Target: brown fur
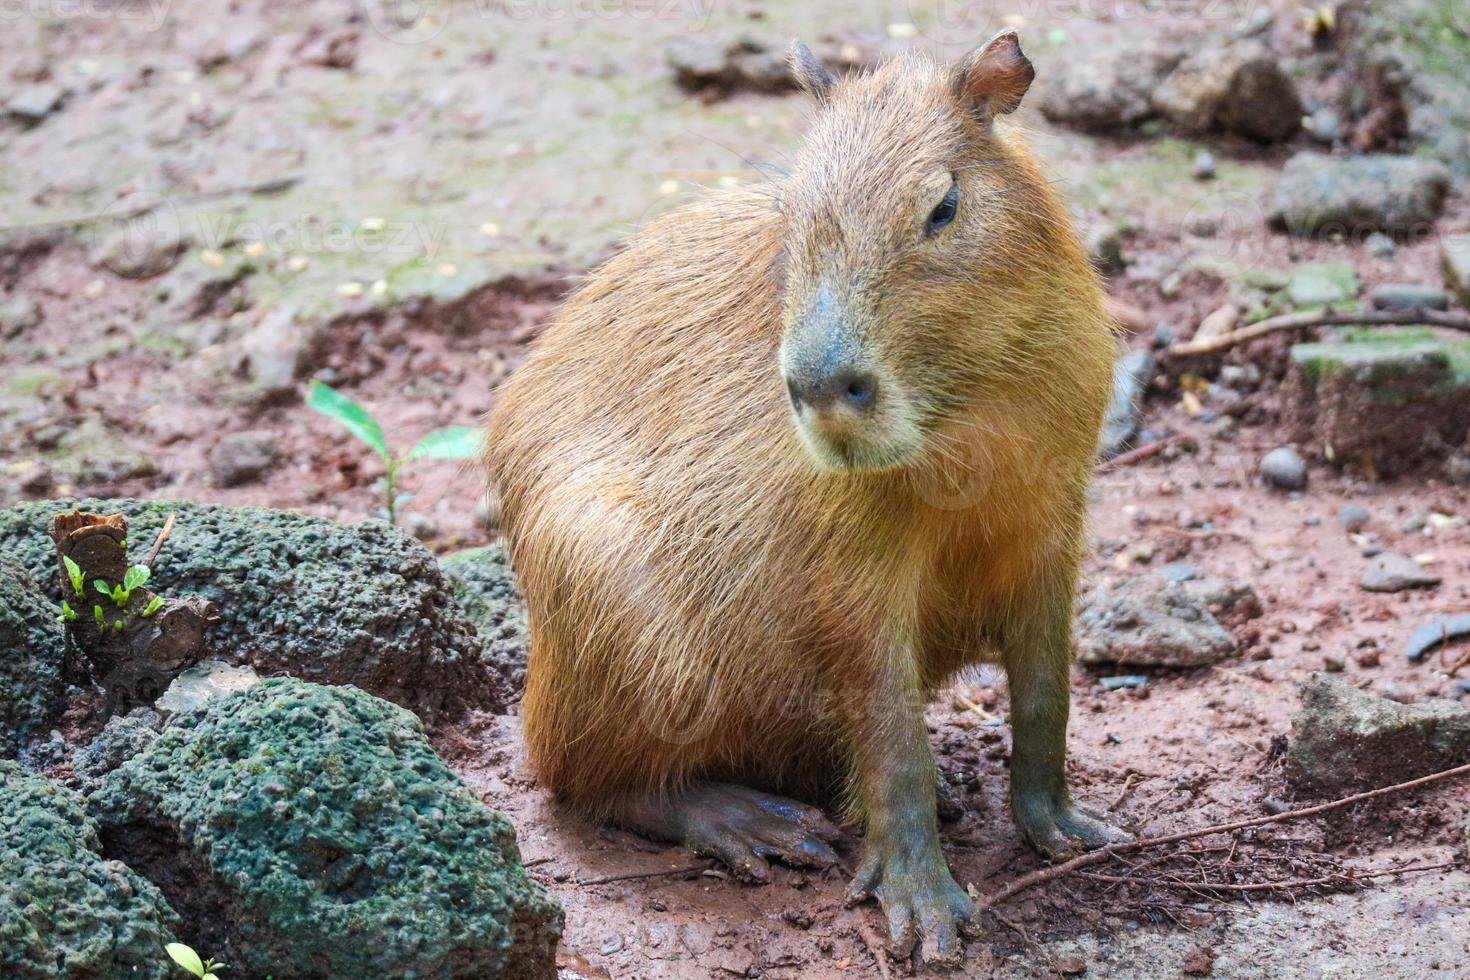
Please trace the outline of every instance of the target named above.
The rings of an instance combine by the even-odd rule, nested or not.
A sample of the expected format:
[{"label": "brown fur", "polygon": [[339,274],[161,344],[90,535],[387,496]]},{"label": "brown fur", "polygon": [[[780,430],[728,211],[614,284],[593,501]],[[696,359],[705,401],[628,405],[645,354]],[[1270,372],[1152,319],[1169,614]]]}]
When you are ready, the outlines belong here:
[{"label": "brown fur", "polygon": [[[1068,615],[1081,551],[1085,490],[1110,382],[1114,340],[1098,287],[1060,201],[1021,139],[974,91],[977,80],[910,54],[831,87],[789,178],[708,196],[652,224],[587,279],[498,398],[485,461],[501,494],[503,525],[531,614],[532,648],[523,711],[531,760],[546,785],[588,814],[616,818],[628,799],[710,777],[801,795],[847,786],[855,817],[865,816],[865,794],[851,782],[862,744],[883,733],[854,731],[867,717],[850,706],[866,697],[927,697],[960,666],[995,657],[1042,618]],[[777,359],[795,302],[835,266],[848,272],[868,343],[906,399],[903,421],[924,433],[917,451],[887,469],[820,469],[796,433]],[[957,175],[965,219],[943,243],[916,236],[926,176],[945,170]],[[1006,656],[1014,697],[1026,689],[1025,673],[1065,670],[1069,639]]]}]

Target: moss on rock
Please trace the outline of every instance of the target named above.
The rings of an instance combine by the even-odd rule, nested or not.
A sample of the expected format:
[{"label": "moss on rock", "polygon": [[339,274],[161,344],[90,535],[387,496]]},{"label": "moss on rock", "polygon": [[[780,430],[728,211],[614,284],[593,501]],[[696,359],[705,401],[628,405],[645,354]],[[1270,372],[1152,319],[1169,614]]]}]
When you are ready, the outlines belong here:
[{"label": "moss on rock", "polygon": [[[350,526],[279,510],[122,499],[25,503],[0,512],[0,550],[15,556],[36,574],[47,574],[54,557],[48,526],[53,514],[72,508],[127,515],[134,551],[146,549],[170,512],[177,515],[175,528],[156,562],[150,587],[167,596],[202,595],[215,602],[221,619],[207,634],[205,655],[236,664],[247,663],[263,674],[286,674],[327,684],[351,684],[410,708],[430,720],[469,706],[501,711],[512,697],[505,683],[483,663],[474,627],[458,607],[432,553],[397,529],[377,520]],[[61,599],[54,575],[47,575],[45,586]]]},{"label": "moss on rock", "polygon": [[25,774],[15,763],[0,761],[0,898],[0,975],[10,980],[65,978],[72,980],[110,980],[124,976],[146,980],[176,976],[163,948],[178,927],[178,919],[155,886],[121,863],[102,859],[96,823],[88,817],[79,798],[39,777]]},{"label": "moss on rock", "polygon": [[503,546],[497,544],[458,552],[441,559],[441,566],[456,599],[478,631],[485,661],[503,680],[515,697],[519,697],[524,685],[529,642],[529,630],[525,609],[517,590],[516,580]]},{"label": "moss on rock", "polygon": [[472,795],[434,753],[414,715],[358,690],[276,678],[179,715],[150,747],[112,773],[91,799],[109,848],[153,879],[186,916],[188,941],[239,968],[241,976],[473,978],[555,976],[554,953],[562,924],[561,908],[523,872],[511,824]]},{"label": "moss on rock", "polygon": [[59,604],[49,601],[30,572],[13,561],[0,559],[0,757],[12,755],[30,738],[45,731],[60,710],[65,689],[62,677],[64,631],[57,619]]}]

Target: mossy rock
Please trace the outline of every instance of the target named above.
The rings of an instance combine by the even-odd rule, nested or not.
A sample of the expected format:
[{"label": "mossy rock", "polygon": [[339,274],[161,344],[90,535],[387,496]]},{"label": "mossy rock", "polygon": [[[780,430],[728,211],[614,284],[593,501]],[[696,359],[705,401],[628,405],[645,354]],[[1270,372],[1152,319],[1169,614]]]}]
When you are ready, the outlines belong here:
[{"label": "mossy rock", "polygon": [[13,755],[29,739],[44,732],[60,712],[65,689],[62,674],[64,647],[64,629],[57,620],[59,604],[48,599],[31,573],[24,567],[9,559],[0,559],[0,757]]},{"label": "mossy rock", "polygon": [[35,573],[47,575],[44,585],[60,600],[49,527],[53,515],[72,508],[127,515],[133,553],[145,551],[171,512],[177,522],[154,566],[150,587],[164,596],[202,595],[214,602],[221,620],[208,630],[205,655],[236,664],[247,663],[263,674],[285,674],[327,684],[351,684],[407,707],[431,721],[473,707],[500,712],[512,698],[508,686],[484,664],[474,627],[459,608],[434,556],[410,537],[380,520],[347,525],[279,510],[122,499],[30,502],[0,512],[0,551],[13,555]]},{"label": "mossy rock", "polygon": [[1396,475],[1436,464],[1470,434],[1470,341],[1441,341],[1423,330],[1356,330],[1350,331],[1344,340],[1298,344],[1291,347],[1291,367],[1283,392],[1283,414],[1295,441],[1319,446],[1325,458],[1385,475]]},{"label": "mossy rock", "polygon": [[178,928],[179,920],[155,886],[120,862],[102,859],[97,824],[87,816],[80,798],[38,776],[25,774],[14,762],[0,761],[0,934],[0,975],[9,980],[64,978],[68,980],[111,980],[124,977],[151,980],[178,976],[163,950]]},{"label": "mossy rock", "polygon": [[518,593],[515,576],[502,545],[497,544],[458,552],[441,559],[441,567],[457,600],[477,629],[483,648],[483,658],[518,697],[524,686],[529,642],[529,629],[525,608]]},{"label": "mossy rock", "polygon": [[110,774],[91,799],[107,847],[153,880],[186,917],[185,941],[232,965],[234,977],[534,978],[555,976],[554,955],[562,924],[561,907],[523,872],[511,823],[470,794],[434,752],[413,714],[351,687],[322,687],[292,679],[275,679],[180,714],[151,746]]}]

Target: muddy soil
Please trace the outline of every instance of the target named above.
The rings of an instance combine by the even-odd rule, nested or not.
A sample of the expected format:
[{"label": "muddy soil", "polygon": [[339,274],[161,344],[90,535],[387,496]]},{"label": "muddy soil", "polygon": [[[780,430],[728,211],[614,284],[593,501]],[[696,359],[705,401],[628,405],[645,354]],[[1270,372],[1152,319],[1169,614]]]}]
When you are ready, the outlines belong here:
[{"label": "muddy soil", "polygon": [[[185,6],[137,3],[31,6],[4,22],[3,94],[55,83],[67,96],[41,123],[0,122],[0,298],[34,305],[0,326],[0,504],[25,497],[122,494],[292,508],[350,522],[375,511],[383,467],[300,400],[306,378],[322,377],[369,406],[399,447],[440,425],[477,421],[577,275],[640,223],[702,187],[752,179],[785,165],[808,110],[802,99],[739,94],[709,105],[673,87],[660,53],[668,39],[743,31],[840,39],[877,51],[912,43],[951,57],[1004,23],[1020,26],[1041,75],[1075,49],[1142,33],[1183,34],[1222,28],[1249,11],[1234,4],[1013,5],[658,2],[644,5],[428,3],[408,22],[395,4],[240,0],[210,18]],[[1261,813],[1291,801],[1272,746],[1288,729],[1302,679],[1330,666],[1372,691],[1401,699],[1468,696],[1441,660],[1407,663],[1401,646],[1423,618],[1470,608],[1470,529],[1419,521],[1428,513],[1470,517],[1465,491],[1427,477],[1379,483],[1313,463],[1309,490],[1292,498],[1262,487],[1255,466],[1281,440],[1271,369],[1285,348],[1267,341],[1232,356],[1264,367],[1267,380],[1230,434],[1191,414],[1176,387],[1154,393],[1145,428],[1190,436],[1194,451],[1165,455],[1101,476],[1093,493],[1091,579],[1143,573],[1173,561],[1253,586],[1265,612],[1234,627],[1242,652],[1216,668],[1153,673],[1142,690],[1104,691],[1097,671],[1075,670],[1071,768],[1078,795],[1144,836]],[[528,865],[566,904],[565,977],[836,977],[906,975],[912,964],[879,965],[865,935],[882,932],[876,910],[843,908],[844,876],[777,870],[770,886],[748,887],[674,849],[589,824],[558,810],[522,770],[514,715],[438,733],[436,744],[469,783],[515,822]],[[1470,976],[1470,880],[1463,868],[1382,879],[1352,894],[1221,902],[1180,894],[1165,902],[1108,882],[1070,878],[1005,902],[970,946],[967,974],[1133,976]],[[1148,332],[1166,322],[1185,336],[1229,291],[1216,266],[1285,270],[1307,261],[1346,261],[1364,282],[1437,281],[1435,242],[1404,243],[1391,258],[1373,258],[1355,242],[1297,242],[1267,233],[1255,215],[1286,150],[1214,144],[1219,176],[1206,186],[1189,178],[1196,144],[1170,139],[1096,139],[1057,129],[1027,109],[1020,116],[1085,224],[1122,225],[1129,268],[1110,284]],[[943,828],[955,876],[984,894],[1040,864],[1012,827],[1005,799],[1009,737],[947,691],[928,716],[942,769],[956,787],[961,815]],[[1468,810],[1463,786],[1446,785],[1375,808],[1263,834],[1248,853],[1325,853],[1356,868],[1446,861]],[[489,541],[496,527],[473,467],[429,461],[409,474],[408,527],[441,552]],[[1373,596],[1357,586],[1366,559],[1336,517],[1346,501],[1366,507],[1384,548],[1432,556],[1445,581],[1437,590]],[[212,481],[207,456],[223,434],[268,431],[282,461],[254,483],[223,489]],[[138,207],[177,264],[146,278],[108,256],[106,245]],[[961,680],[963,697],[1005,717],[1004,684],[986,673]],[[1470,231],[1470,201],[1454,195],[1438,231]],[[1290,50],[1295,5],[1277,6],[1280,44]],[[841,851],[851,865],[860,842],[849,835]],[[67,438],[87,423],[94,441]]]}]

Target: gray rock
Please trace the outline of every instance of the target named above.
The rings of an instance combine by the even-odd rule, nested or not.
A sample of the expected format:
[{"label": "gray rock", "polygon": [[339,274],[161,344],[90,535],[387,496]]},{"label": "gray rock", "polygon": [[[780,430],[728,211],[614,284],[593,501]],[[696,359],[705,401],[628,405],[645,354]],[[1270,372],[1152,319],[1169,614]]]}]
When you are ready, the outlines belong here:
[{"label": "gray rock", "polygon": [[1366,591],[1386,593],[1394,593],[1411,589],[1432,588],[1440,584],[1442,577],[1429,571],[1409,556],[1387,551],[1373,558],[1363,572],[1360,582],[1361,587]]},{"label": "gray rock", "polygon": [[65,638],[64,629],[58,621],[59,605],[48,598],[29,570],[8,558],[0,558],[0,757],[13,756],[25,742],[46,732],[62,709],[65,690],[62,674]]},{"label": "gray rock", "polygon": [[1168,581],[1178,583],[1188,582],[1199,578],[1200,574],[1197,568],[1188,562],[1175,562],[1160,567],[1156,572]]},{"label": "gray rock", "polygon": [[1239,135],[1265,144],[1289,139],[1300,129],[1303,109],[1296,87],[1267,46],[1257,40],[1246,39],[1229,43],[1201,45],[1184,60],[1152,91],[1151,106],[1177,131],[1190,137],[1220,132]]},{"label": "gray rock", "polygon": [[1107,460],[1122,451],[1137,434],[1141,424],[1144,396],[1157,370],[1157,364],[1149,352],[1140,350],[1126,353],[1115,363],[1114,378],[1114,390],[1099,437],[1098,457]]},{"label": "gray rock", "polygon": [[65,90],[55,84],[47,83],[37,83],[25,87],[8,100],[5,107],[7,113],[28,123],[35,125],[60,108],[67,94]]},{"label": "gray rock", "polygon": [[1369,293],[1367,299],[1374,309],[1394,310],[1422,309],[1445,310],[1448,304],[1444,290],[1434,286],[1410,283],[1385,283],[1374,287]]},{"label": "gray rock", "polygon": [[503,680],[508,690],[517,698],[524,686],[529,643],[529,630],[525,608],[519,596],[514,574],[502,545],[497,544],[462,551],[443,557],[440,564],[457,602],[475,626],[483,648],[483,659]]},{"label": "gray rock", "polygon": [[1446,236],[1441,242],[1441,268],[1446,288],[1453,292],[1458,303],[1462,306],[1470,307],[1470,234]]},{"label": "gray rock", "polygon": [[1129,263],[1123,252],[1123,229],[1117,224],[1105,223],[1090,226],[1084,234],[1084,244],[1091,262],[1098,271],[1107,276],[1113,276],[1123,271]]},{"label": "gray rock", "polygon": [[0,340],[12,340],[37,327],[42,322],[42,312],[39,304],[33,297],[22,294],[0,303]]},{"label": "gray rock", "polygon": [[1470,635],[1470,613],[1463,613],[1439,618],[1416,627],[1411,635],[1406,648],[1406,658],[1412,661],[1418,661],[1426,654],[1442,645]]},{"label": "gray rock", "polygon": [[469,792],[434,752],[415,716],[352,687],[325,687],[278,677],[180,714],[147,749],[112,772],[89,800],[108,848],[157,883],[185,919],[184,940],[232,965],[241,976],[553,978],[562,918],[560,906],[524,873],[511,824]]},{"label": "gray rock", "polygon": [[121,224],[104,237],[93,253],[93,264],[124,278],[151,278],[167,272],[177,264],[189,244],[174,222],[167,220],[147,220],[141,218]]},{"label": "gray rock", "polygon": [[1449,482],[1457,486],[1470,486],[1470,455],[1458,453],[1450,456],[1445,462],[1445,475]]},{"label": "gray rock", "polygon": [[1348,532],[1355,533],[1364,529],[1372,519],[1369,511],[1358,505],[1346,502],[1340,509],[1338,515],[1339,521]]},{"label": "gray rock", "polygon": [[224,435],[208,453],[208,464],[214,485],[223,488],[237,487],[257,481],[280,461],[276,435],[267,430],[253,430]]},{"label": "gray rock", "polygon": [[1217,621],[1201,598],[1179,585],[1152,575],[1099,585],[1081,599],[1077,619],[1078,659],[1087,664],[1124,664],[1145,667],[1197,667],[1219,662],[1235,652],[1235,639]]},{"label": "gray rock", "polygon": [[1056,66],[1050,77],[1042,81],[1043,89],[1038,104],[1043,115],[1053,122],[1092,132],[1103,132],[1136,126],[1154,113],[1149,95],[1184,57],[1183,46],[1155,41],[1148,41],[1137,45],[1100,46],[1083,53],[1073,52]]},{"label": "gray rock", "polygon": [[785,46],[771,40],[745,35],[730,40],[707,34],[678,38],[665,48],[665,60],[673,72],[675,83],[685,91],[702,94],[711,92],[727,95],[740,89],[771,94],[795,90],[798,86],[787,64]]},{"label": "gray rock", "polygon": [[1222,383],[1234,389],[1247,391],[1256,389],[1261,383],[1262,375],[1259,367],[1253,363],[1246,363],[1241,365],[1229,364],[1223,365],[1220,369],[1219,378]]},{"label": "gray rock", "polygon": [[72,484],[113,484],[136,479],[147,479],[158,474],[158,466],[149,456],[129,445],[117,430],[97,416],[90,416],[64,430],[48,457],[47,464],[56,476]]},{"label": "gray rock", "polygon": [[38,776],[27,775],[14,762],[0,761],[0,896],[0,976],[17,980],[44,980],[70,978],[165,980],[179,975],[162,950],[173,938],[181,923],[156,887],[118,860],[104,860],[97,827],[75,795]]},{"label": "gray rock", "polygon": [[1306,487],[1308,480],[1308,473],[1305,463],[1295,449],[1283,446],[1270,451],[1261,461],[1260,470],[1263,479],[1269,486],[1286,491],[1299,491]]},{"label": "gray rock", "polygon": [[307,370],[306,352],[313,332],[309,326],[298,321],[295,308],[275,307],[264,313],[257,325],[241,338],[248,373],[254,386],[266,393],[290,391]]},{"label": "gray rock", "polygon": [[1205,181],[1214,179],[1217,174],[1217,165],[1214,155],[1207,150],[1200,150],[1195,154],[1192,170],[1192,176],[1197,180]]},{"label": "gray rock", "polygon": [[1318,142],[1330,146],[1339,141],[1342,137],[1343,128],[1341,118],[1337,112],[1330,108],[1324,107],[1316,110],[1307,118],[1307,128],[1312,137]]},{"label": "gray rock", "polygon": [[1351,267],[1344,263],[1311,263],[1299,267],[1292,272],[1286,287],[1287,297],[1296,309],[1307,309],[1341,304],[1354,298],[1359,287],[1357,278]]},{"label": "gray rock", "polygon": [[197,707],[214,698],[225,696],[250,688],[262,679],[249,666],[237,667],[215,659],[199,663],[179,674],[154,704],[156,711],[165,719]]},{"label": "gray rock", "polygon": [[1449,171],[1441,162],[1414,157],[1386,155],[1339,157],[1306,152],[1297,154],[1287,161],[1268,208],[1267,220],[1274,227],[1302,236],[1341,234],[1353,240],[1375,230],[1392,234],[1422,234],[1430,230],[1441,212],[1450,184]]},{"label": "gray rock", "polygon": [[151,707],[139,707],[125,714],[112,716],[91,742],[73,754],[71,761],[76,787],[85,797],[97,789],[105,776],[147,748],[161,733],[164,723],[163,717]]},{"label": "gray rock", "polygon": [[[324,683],[353,685],[413,709],[427,719],[456,715],[470,707],[502,712],[514,697],[504,683],[481,659],[481,645],[431,553],[397,529],[377,520],[349,525],[282,511],[158,501],[117,500],[30,502],[0,512],[0,551],[47,575],[54,556],[47,527],[53,514],[77,506],[92,512],[125,514],[132,538],[146,548],[170,513],[177,515],[173,533],[153,567],[150,588],[172,597],[199,595],[215,603],[220,618],[206,633],[204,657],[251,666],[264,675],[287,674]],[[61,599],[54,574],[42,585]]]},{"label": "gray rock", "polygon": [[1294,717],[1286,761],[1287,776],[1296,787],[1313,792],[1339,794],[1393,784],[1470,761],[1470,709],[1445,699],[1407,705],[1366,693],[1339,679],[1317,673],[1304,685],[1301,711]]},{"label": "gray rock", "polygon": [[1364,246],[1370,256],[1377,258],[1390,258],[1396,253],[1396,247],[1393,238],[1380,232],[1371,232],[1364,241]]}]

